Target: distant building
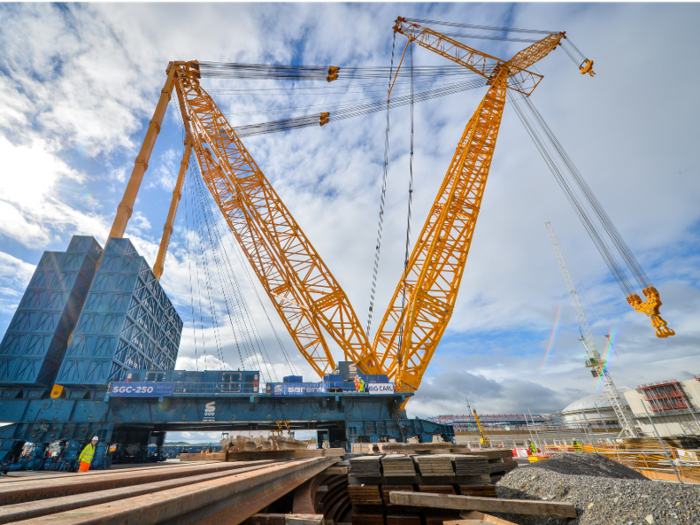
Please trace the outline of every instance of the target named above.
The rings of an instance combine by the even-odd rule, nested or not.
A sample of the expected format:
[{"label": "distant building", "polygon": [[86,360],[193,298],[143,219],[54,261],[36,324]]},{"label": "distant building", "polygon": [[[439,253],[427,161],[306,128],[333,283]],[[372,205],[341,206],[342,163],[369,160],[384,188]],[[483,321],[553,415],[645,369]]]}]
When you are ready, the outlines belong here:
[{"label": "distant building", "polygon": [[684,381],[678,381],[674,379],[639,385],[636,390],[629,390],[624,393],[626,399],[634,415],[636,422],[646,436],[655,436],[653,425],[648,421],[650,417],[661,436],[686,435],[700,435],[700,374],[693,379]]},{"label": "distant building", "polygon": [[[606,427],[609,429],[619,429],[620,425],[614,410],[605,393],[599,393],[590,395],[573,402],[561,411],[564,424],[571,424],[575,425],[588,423],[592,425]],[[623,403],[627,404],[623,396],[621,399]]]},{"label": "distant building", "polygon": [[[646,436],[655,436],[654,429],[649,421],[650,417],[661,437],[684,435],[700,435],[700,375],[691,380],[679,381],[673,379],[640,385],[635,389],[621,390],[621,400],[628,408],[638,429]],[[561,411],[564,423],[572,425],[589,424],[595,426],[605,426],[610,430],[620,428],[616,415],[605,393],[599,393],[585,397],[573,402]]]},{"label": "distant building", "polygon": [[[550,416],[536,415],[531,416],[528,414],[520,413],[522,414],[479,414],[479,418],[480,422],[484,428],[488,428],[504,430],[513,430],[524,429],[528,424],[537,423],[545,423],[550,420]],[[455,432],[468,432],[479,431],[473,415],[441,415],[427,418],[425,418],[431,421],[442,424],[448,424],[453,425]]]}]

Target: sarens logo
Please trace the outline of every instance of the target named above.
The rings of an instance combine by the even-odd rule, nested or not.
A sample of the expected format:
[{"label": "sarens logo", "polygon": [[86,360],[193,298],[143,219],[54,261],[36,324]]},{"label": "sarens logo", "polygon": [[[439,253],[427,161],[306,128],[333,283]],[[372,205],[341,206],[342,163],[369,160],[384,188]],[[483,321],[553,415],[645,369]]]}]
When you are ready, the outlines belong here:
[{"label": "sarens logo", "polygon": [[203,421],[214,421],[215,419],[215,401],[214,401],[207,403],[205,406],[204,416]]}]

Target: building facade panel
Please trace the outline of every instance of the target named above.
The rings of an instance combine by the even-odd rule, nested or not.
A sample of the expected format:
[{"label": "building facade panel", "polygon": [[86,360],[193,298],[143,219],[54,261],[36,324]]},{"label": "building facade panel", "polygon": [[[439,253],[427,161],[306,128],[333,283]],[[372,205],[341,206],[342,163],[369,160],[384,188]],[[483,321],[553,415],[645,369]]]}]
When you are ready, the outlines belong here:
[{"label": "building facade panel", "polygon": [[657,431],[661,437],[685,435],[700,435],[700,381],[694,379],[683,381],[679,381],[672,379],[638,386],[637,390],[631,389],[625,392],[625,396],[633,413],[635,420],[645,436],[654,436]]},{"label": "building facade panel", "polygon": [[143,257],[139,255],[129,240],[112,238],[108,242],[62,366],[56,382],[62,385],[81,385],[96,386],[105,385],[111,381],[123,381],[129,369],[174,369],[182,328],[182,321]]},{"label": "building facade panel", "polygon": [[65,354],[69,336],[74,329],[94,275],[102,249],[94,238],[74,235],[66,252],[44,252],[4,336],[0,345],[0,383],[22,386],[51,386]]}]

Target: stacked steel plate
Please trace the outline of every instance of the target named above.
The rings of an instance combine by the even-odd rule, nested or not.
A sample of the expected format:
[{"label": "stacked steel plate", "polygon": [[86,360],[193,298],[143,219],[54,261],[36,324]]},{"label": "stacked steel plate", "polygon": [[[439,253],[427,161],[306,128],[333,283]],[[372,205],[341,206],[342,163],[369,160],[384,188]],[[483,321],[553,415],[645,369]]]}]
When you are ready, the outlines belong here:
[{"label": "stacked steel plate", "polygon": [[370,455],[366,456],[356,457],[350,459],[350,475],[358,477],[379,477],[382,475],[381,470],[381,459],[383,455]]},{"label": "stacked steel plate", "polygon": [[417,456],[416,460],[418,464],[421,476],[454,476],[453,461],[454,455],[444,454],[434,454],[436,455]]},{"label": "stacked steel plate", "polygon": [[489,460],[487,457],[474,455],[454,455],[453,458],[455,470],[457,476],[464,476],[488,474],[490,473],[489,466]]},{"label": "stacked steel plate", "polygon": [[410,456],[398,454],[393,454],[382,457],[381,462],[384,476],[389,477],[412,476],[416,475],[415,465],[412,457]]}]

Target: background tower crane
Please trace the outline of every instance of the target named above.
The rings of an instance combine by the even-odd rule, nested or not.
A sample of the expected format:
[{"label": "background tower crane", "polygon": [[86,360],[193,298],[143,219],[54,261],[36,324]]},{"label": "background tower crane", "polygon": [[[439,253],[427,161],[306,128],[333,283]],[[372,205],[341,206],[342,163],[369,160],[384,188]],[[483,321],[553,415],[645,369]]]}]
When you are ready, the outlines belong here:
[{"label": "background tower crane", "polygon": [[580,339],[588,356],[584,365],[590,369],[594,377],[601,377],[603,384],[604,390],[615,412],[623,432],[630,437],[639,437],[633,424],[632,419],[621,399],[620,395],[606,366],[606,361],[602,359],[596,344],[567,266],[562,252],[550,222],[546,222],[545,224],[568,289],[569,290],[581,333]]}]

